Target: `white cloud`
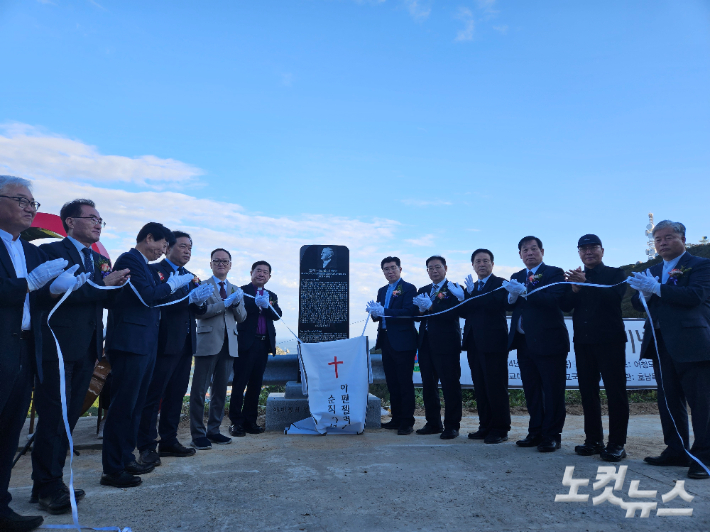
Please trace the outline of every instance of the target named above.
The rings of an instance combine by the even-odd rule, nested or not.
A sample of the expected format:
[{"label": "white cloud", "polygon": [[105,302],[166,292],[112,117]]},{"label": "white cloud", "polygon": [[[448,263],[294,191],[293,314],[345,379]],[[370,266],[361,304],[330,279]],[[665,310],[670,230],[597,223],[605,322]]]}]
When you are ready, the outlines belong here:
[{"label": "white cloud", "polygon": [[414,239],[406,239],[404,241],[416,246],[430,247],[434,244],[434,234],[428,234]]},{"label": "white cloud", "polygon": [[89,181],[95,183],[107,183],[114,182],[131,183],[158,188],[168,185],[187,185],[193,183],[204,171],[192,165],[172,159],[165,159],[150,155],[131,157],[101,154],[96,147],[58,135],[48,134],[37,128],[23,124],[2,124],[0,128],[0,171],[7,172],[11,171],[29,178],[55,177],[59,179]]},{"label": "white cloud", "polygon": [[431,8],[428,2],[420,0],[402,0],[403,4],[407,9],[411,17],[417,20],[422,20],[427,19],[431,12]]},{"label": "white cloud", "polygon": [[445,206],[452,205],[452,202],[444,200],[431,200],[409,199],[402,199],[401,202],[406,205],[423,207],[424,206]]},{"label": "white cloud", "polygon": [[464,7],[460,7],[455,18],[462,21],[465,27],[457,32],[456,41],[469,41],[473,39],[475,24],[473,14],[470,9]]},{"label": "white cloud", "polygon": [[496,14],[499,12],[494,9],[497,0],[477,0],[477,4],[479,9],[485,13],[490,14]]},{"label": "white cloud", "polygon": [[496,32],[497,31],[502,34],[507,34],[509,27],[506,25],[500,25],[498,26],[493,26],[493,28]]}]

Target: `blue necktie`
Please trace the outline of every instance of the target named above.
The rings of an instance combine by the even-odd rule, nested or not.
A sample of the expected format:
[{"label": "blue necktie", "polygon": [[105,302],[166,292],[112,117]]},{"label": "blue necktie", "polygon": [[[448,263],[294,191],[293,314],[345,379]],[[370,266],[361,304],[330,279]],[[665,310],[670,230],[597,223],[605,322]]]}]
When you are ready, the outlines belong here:
[{"label": "blue necktie", "polygon": [[84,256],[84,268],[86,273],[87,273],[90,280],[93,280],[94,276],[94,271],[93,264],[91,258],[91,250],[85,247],[81,250]]},{"label": "blue necktie", "polygon": [[481,281],[479,281],[478,292],[483,291],[483,290],[485,283]]}]

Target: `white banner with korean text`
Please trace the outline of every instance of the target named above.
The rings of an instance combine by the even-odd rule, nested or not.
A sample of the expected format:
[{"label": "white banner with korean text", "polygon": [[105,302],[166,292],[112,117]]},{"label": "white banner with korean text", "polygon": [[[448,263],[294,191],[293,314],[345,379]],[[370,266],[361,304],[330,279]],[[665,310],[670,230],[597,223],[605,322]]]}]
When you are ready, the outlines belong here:
[{"label": "white banner with korean text", "polygon": [[298,422],[285,429],[285,434],[359,434],[364,431],[370,378],[371,373],[368,349],[367,337],[362,336],[354,338],[328,342],[299,344],[299,354],[304,391],[308,396],[308,401],[311,417]]},{"label": "white banner with korean text", "polygon": [[[643,338],[644,319],[623,319],[628,339],[626,346],[626,384],[628,389],[657,388],[653,370],[653,364],[651,360],[640,360],[640,349]],[[566,317],[565,322],[569,333],[571,349],[567,359],[567,380],[566,385],[567,389],[578,389],[576,362],[574,352],[572,317]],[[523,388],[519,370],[516,351],[511,351],[508,358],[509,376],[509,389]],[[470,388],[473,384],[466,352],[463,351],[460,358],[461,368],[461,385]],[[414,381],[415,385],[422,383],[417,362],[414,372]],[[508,316],[508,328],[512,325]],[[463,331],[464,321],[461,319],[461,327]]]}]

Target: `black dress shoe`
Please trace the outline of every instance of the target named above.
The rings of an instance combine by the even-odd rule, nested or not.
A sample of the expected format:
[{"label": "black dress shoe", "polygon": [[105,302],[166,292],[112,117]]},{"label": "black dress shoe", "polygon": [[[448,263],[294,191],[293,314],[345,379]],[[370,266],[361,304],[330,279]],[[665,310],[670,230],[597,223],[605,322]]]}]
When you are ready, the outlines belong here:
[{"label": "black dress shoe", "polygon": [[397,432],[398,435],[408,435],[412,433],[414,431],[413,426],[408,426],[404,427],[400,427]]},{"label": "black dress shoe", "polygon": [[679,455],[671,451],[667,448],[658,457],[645,457],[644,460],[648,464],[656,466],[684,466],[686,467],[690,465],[689,458],[685,455]]},{"label": "black dress shoe", "polygon": [[576,454],[583,456],[591,456],[597,454],[599,454],[605,450],[605,447],[603,442],[584,441],[586,442],[582,445],[577,445],[574,449]]},{"label": "black dress shoe", "polygon": [[125,466],[125,471],[133,475],[137,475],[146,474],[153,471],[157,467],[153,464],[146,464],[140,463],[134,460]]},{"label": "black dress shoe", "polygon": [[693,460],[690,465],[687,476],[692,479],[706,479],[710,478],[706,470]]},{"label": "black dress shoe", "polygon": [[101,477],[100,484],[120,488],[134,487],[140,485],[143,479],[124,471],[116,474],[109,474],[103,473]]},{"label": "black dress shoe", "polygon": [[538,452],[553,452],[561,448],[561,442],[554,440],[548,440],[550,439],[542,441],[537,447]]},{"label": "black dress shoe", "polygon": [[394,420],[389,421],[389,422],[381,424],[381,428],[386,429],[393,430],[397,430],[399,429],[401,424],[400,422],[395,420]]},{"label": "black dress shoe", "polygon": [[600,454],[600,458],[605,461],[612,462],[618,462],[627,456],[626,452],[623,445],[613,444],[610,443]]},{"label": "black dress shoe", "polygon": [[41,508],[51,514],[56,515],[63,514],[71,511],[71,504],[68,491],[66,492],[61,489],[59,489],[47,497],[40,497],[38,501]]},{"label": "black dress shoe", "polygon": [[5,515],[0,515],[0,530],[7,531],[26,531],[33,530],[38,527],[43,523],[43,516],[23,516],[18,514],[11,509],[9,509],[9,514]]},{"label": "black dress shoe", "polygon": [[479,430],[473,433],[469,433],[468,435],[468,439],[476,440],[479,439],[485,439],[488,435],[488,431],[484,431],[479,429]]},{"label": "black dress shoe", "polygon": [[508,440],[508,438],[507,434],[489,434],[489,435],[485,437],[484,442],[486,444],[497,444],[502,443]]},{"label": "black dress shoe", "polygon": [[528,434],[525,439],[516,441],[516,445],[522,447],[534,447],[540,444],[543,440],[541,435],[534,435]]},{"label": "black dress shoe", "polygon": [[441,427],[433,427],[427,424],[425,424],[425,426],[420,429],[416,430],[416,433],[420,435],[426,435],[439,434],[443,432],[443,428]]},{"label": "black dress shoe", "polygon": [[235,437],[242,437],[246,436],[246,432],[242,426],[240,425],[230,425],[229,430],[230,435],[231,435]]},{"label": "black dress shoe", "polygon": [[249,434],[260,434],[264,432],[265,432],[265,428],[258,425],[249,425],[244,427],[244,431]]},{"label": "black dress shoe", "polygon": [[[75,488],[74,490],[75,500],[79,501],[85,497],[85,492],[83,489]],[[36,492],[34,486],[28,503],[35,504],[39,502],[39,498]],[[64,491],[68,494],[70,490],[66,484],[62,483],[62,487],[60,489]]]},{"label": "black dress shoe", "polygon": [[440,438],[443,439],[454,439],[458,437],[459,435],[459,430],[457,429],[446,429],[441,433]]},{"label": "black dress shoe", "polygon": [[140,452],[138,462],[145,465],[153,465],[157,467],[161,465],[160,456],[156,450],[148,449]]},{"label": "black dress shoe", "polygon": [[[185,457],[192,456],[196,454],[196,449],[184,446],[178,442],[170,446],[162,447],[159,446],[159,455],[162,456],[181,457]],[[155,465],[159,465],[159,463]]]}]

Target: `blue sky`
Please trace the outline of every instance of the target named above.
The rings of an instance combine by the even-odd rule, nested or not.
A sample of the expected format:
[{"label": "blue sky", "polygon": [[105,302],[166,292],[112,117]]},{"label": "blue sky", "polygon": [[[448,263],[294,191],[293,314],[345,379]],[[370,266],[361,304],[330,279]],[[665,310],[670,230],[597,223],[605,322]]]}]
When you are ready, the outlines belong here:
[{"label": "blue sky", "polygon": [[478,246],[493,249],[499,274],[507,276],[521,266],[516,245],[521,235],[535,234],[544,240],[547,262],[566,268],[577,267],[576,239],[592,231],[604,240],[607,264],[626,264],[643,258],[647,212],[686,223],[691,243],[710,233],[707,186],[710,165],[710,3],[704,1],[579,2],[374,0],[188,1],[0,0],[0,60],[4,80],[0,87],[0,171],[34,178],[36,196],[49,213],[77,195],[91,195],[109,224],[103,240],[113,255],[126,250],[141,224],[151,218],[192,232],[196,243],[192,269],[205,272],[209,249],[224,244],[236,253],[233,279],[245,282],[250,262],[263,257],[276,266],[272,286],[296,313],[298,248],[303,244],[344,244],[351,248],[353,318],[383,282],[378,260],[393,252],[404,259],[405,279],[425,284],[424,259],[435,252],[446,255],[455,280],[470,273],[469,253]]}]

